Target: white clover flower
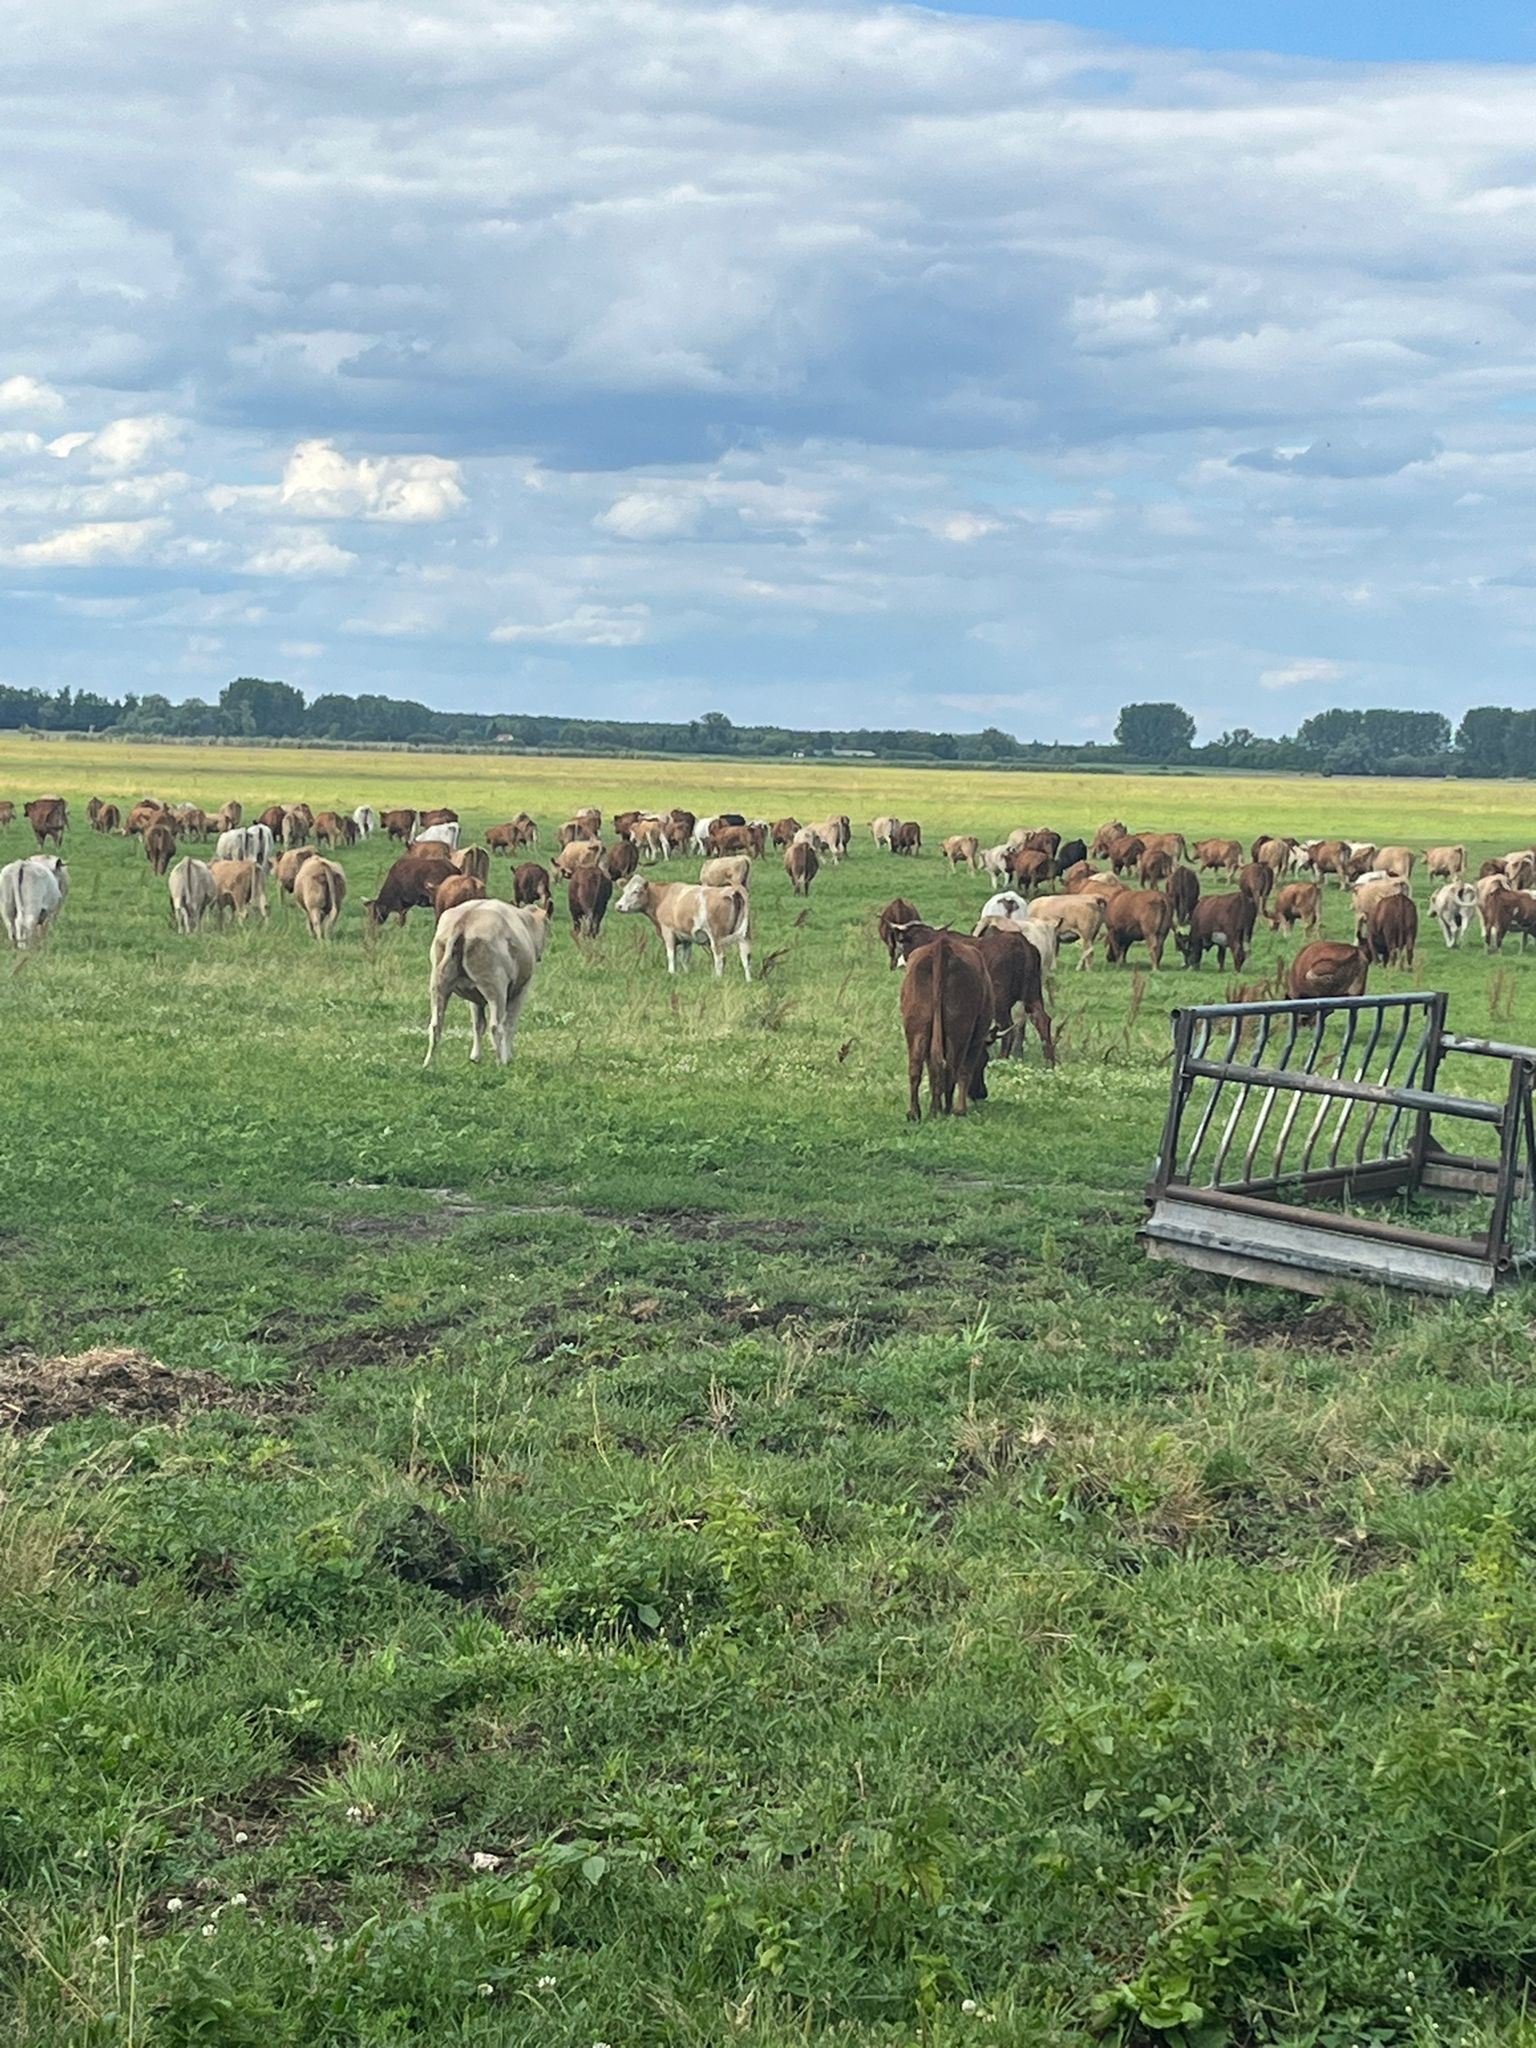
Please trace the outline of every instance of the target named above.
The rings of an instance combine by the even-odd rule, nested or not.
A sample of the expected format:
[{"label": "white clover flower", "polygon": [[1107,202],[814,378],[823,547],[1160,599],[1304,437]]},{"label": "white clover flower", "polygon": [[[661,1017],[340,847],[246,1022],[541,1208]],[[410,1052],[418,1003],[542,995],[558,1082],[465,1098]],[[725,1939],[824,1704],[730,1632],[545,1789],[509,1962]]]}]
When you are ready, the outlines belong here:
[{"label": "white clover flower", "polygon": [[477,1995],[483,1999],[489,1999],[493,1994],[493,1986],[487,1982],[482,1982],[477,1987]]},{"label": "white clover flower", "polygon": [[977,2002],[973,1999],[967,1998],[962,2001],[960,2009],[962,2013],[969,2016],[977,2014],[978,2008]]},{"label": "white clover flower", "polygon": [[214,1936],[216,1932],[216,1923],[209,1922],[202,1925],[200,1932],[205,1939]]},{"label": "white clover flower", "polygon": [[487,1851],[475,1851],[471,1857],[471,1868],[479,1873],[493,1871],[500,1867],[503,1859],[499,1856]]},{"label": "white clover flower", "polygon": [[102,1950],[111,1946],[111,1938],[105,1934],[99,1934],[94,1941],[95,1949]]},{"label": "white clover flower", "polygon": [[248,1834],[244,1831],[237,1831],[234,1835],[233,1840],[236,1845],[244,1845],[249,1839]]},{"label": "white clover flower", "polygon": [[247,1895],[241,1891],[231,1895],[228,1905],[236,1907],[244,1907],[248,1902]]},{"label": "white clover flower", "polygon": [[557,1978],[552,1975],[544,1975],[537,1978],[536,1989],[543,1991],[554,1990],[557,1986]]},{"label": "white clover flower", "polygon": [[346,1810],[345,1818],[350,1822],[360,1823],[364,1817],[364,1812],[362,1807],[358,1805],[349,1805]]},{"label": "white clover flower", "polygon": [[186,1902],[181,1897],[171,1897],[166,1902],[166,1911],[173,1915],[178,1914],[184,1910]]}]

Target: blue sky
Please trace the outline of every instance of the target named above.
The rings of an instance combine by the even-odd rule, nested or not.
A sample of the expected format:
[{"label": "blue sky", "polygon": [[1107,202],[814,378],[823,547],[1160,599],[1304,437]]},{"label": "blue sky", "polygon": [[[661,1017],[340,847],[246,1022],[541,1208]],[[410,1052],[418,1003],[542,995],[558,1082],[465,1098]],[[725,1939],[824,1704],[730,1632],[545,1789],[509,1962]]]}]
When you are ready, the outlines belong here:
[{"label": "blue sky", "polygon": [[1083,6],[1069,20],[891,5],[535,0],[277,0],[245,13],[138,0],[128,40],[114,0],[17,0],[0,117],[0,571],[5,681],[207,695],[242,671],[469,708],[979,727],[1064,739],[1107,734],[1127,698],[1175,696],[1210,734],[1237,723],[1277,731],[1330,704],[1527,702],[1536,628],[1536,86],[1528,25],[1510,9],[1408,10]]}]

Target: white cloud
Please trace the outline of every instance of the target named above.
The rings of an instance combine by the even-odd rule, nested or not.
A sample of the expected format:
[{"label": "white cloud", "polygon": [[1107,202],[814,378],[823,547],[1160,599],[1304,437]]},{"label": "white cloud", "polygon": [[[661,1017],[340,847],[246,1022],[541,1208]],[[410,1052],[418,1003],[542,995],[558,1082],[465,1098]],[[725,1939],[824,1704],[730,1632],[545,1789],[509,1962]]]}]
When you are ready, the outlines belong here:
[{"label": "white cloud", "polygon": [[648,606],[638,603],[616,608],[593,604],[578,605],[568,617],[542,623],[516,621],[504,622],[492,631],[489,638],[496,643],[543,642],[562,645],[618,648],[636,645],[649,637],[650,614]]},{"label": "white cloud", "polygon": [[359,557],[320,536],[299,532],[286,536],[274,535],[270,542],[250,554],[241,565],[243,573],[254,576],[305,578],[346,574],[356,566]]},{"label": "white cloud", "polygon": [[56,413],[63,409],[64,400],[57,390],[27,374],[14,374],[0,381],[0,412]]},{"label": "white cloud", "polygon": [[325,652],[323,643],[312,641],[284,641],[279,643],[278,652],[290,660],[311,661],[321,658]]},{"label": "white cloud", "polygon": [[79,456],[86,465],[97,471],[119,471],[137,468],[150,457],[178,443],[182,436],[182,423],[169,416],[161,414],[118,418],[97,431],[71,431],[48,442],[48,452],[62,461]]},{"label": "white cloud", "polygon": [[100,564],[133,562],[141,559],[168,527],[162,519],[86,523],[67,528],[40,539],[11,546],[5,552],[5,560],[22,567],[87,567]]},{"label": "white cloud", "polygon": [[430,455],[349,458],[327,440],[302,442],[289,456],[277,494],[277,505],[285,516],[326,519],[354,517],[392,523],[436,522],[463,511],[466,501],[460,463]]},{"label": "white cloud", "polygon": [[1002,522],[989,516],[967,512],[951,513],[920,513],[907,515],[907,523],[934,537],[961,545],[967,545],[1001,529]]},{"label": "white cloud", "polygon": [[1340,681],[1349,673],[1348,665],[1329,658],[1302,658],[1263,670],[1258,678],[1262,688],[1273,691],[1302,687],[1315,688]]}]

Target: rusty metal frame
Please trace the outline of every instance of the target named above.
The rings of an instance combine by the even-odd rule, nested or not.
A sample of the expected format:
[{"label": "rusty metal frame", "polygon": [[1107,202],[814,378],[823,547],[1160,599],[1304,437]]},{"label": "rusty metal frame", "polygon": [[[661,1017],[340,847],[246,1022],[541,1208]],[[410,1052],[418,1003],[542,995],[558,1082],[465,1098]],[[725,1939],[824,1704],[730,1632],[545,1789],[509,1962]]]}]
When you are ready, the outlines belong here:
[{"label": "rusty metal frame", "polygon": [[[1174,1065],[1169,1104],[1140,1239],[1151,1256],[1214,1272],[1318,1293],[1347,1278],[1452,1294],[1490,1294],[1500,1279],[1536,1262],[1536,1049],[1446,1033],[1446,994],[1428,993],[1199,1006],[1173,1012]],[[1491,1203],[1487,1228],[1471,1234],[1432,1231],[1349,1211],[1354,1200],[1421,1192],[1479,1197]],[[1499,1060],[1509,1068],[1502,1100],[1447,1092],[1438,1084],[1446,1055]],[[1447,1151],[1433,1136],[1438,1117],[1487,1127],[1496,1137],[1497,1155]]]}]

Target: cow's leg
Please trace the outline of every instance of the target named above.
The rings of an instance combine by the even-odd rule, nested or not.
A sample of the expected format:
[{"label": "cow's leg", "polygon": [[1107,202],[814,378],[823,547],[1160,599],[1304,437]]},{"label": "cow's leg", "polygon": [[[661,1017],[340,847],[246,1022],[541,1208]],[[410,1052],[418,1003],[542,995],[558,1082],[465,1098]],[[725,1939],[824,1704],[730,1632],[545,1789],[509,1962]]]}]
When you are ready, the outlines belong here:
[{"label": "cow's leg", "polygon": [[434,979],[431,986],[427,1052],[423,1063],[424,1067],[431,1065],[441,1039],[443,1022],[447,999],[447,991]]},{"label": "cow's leg", "polygon": [[924,1067],[924,1050],[920,1041],[909,1032],[908,1043],[909,1096],[907,1120],[915,1123],[921,1121],[920,1090]]},{"label": "cow's leg", "polygon": [[[471,1062],[478,1064],[483,1056],[487,1009],[487,997],[482,993],[474,992],[467,995],[471,1011],[472,1031]],[[491,1016],[493,1046],[498,1052],[499,1058],[498,1019],[493,1002]]]},{"label": "cow's leg", "polygon": [[1163,947],[1163,938],[1159,936],[1154,939],[1148,941],[1148,950],[1151,961],[1151,967],[1153,972],[1159,971]]},{"label": "cow's leg", "polygon": [[744,929],[738,943],[738,950],[745,979],[749,984],[752,978],[751,971],[749,938],[747,933]]},{"label": "cow's leg", "polygon": [[525,982],[520,988],[508,991],[504,1007],[501,1029],[500,1052],[501,1063],[505,1065],[510,1060],[522,1008],[528,992],[529,984]]},{"label": "cow's leg", "polygon": [[724,971],[724,948],[721,941],[711,929],[708,936],[715,978],[722,978]]},{"label": "cow's leg", "polygon": [[1041,1042],[1046,1064],[1053,1067],[1056,1063],[1053,1043],[1051,1022],[1042,1000],[1036,1000],[1026,1006],[1029,1019],[1036,1030]]},{"label": "cow's leg", "polygon": [[675,974],[677,970],[677,942],[676,935],[669,930],[663,930],[662,935],[667,962],[667,967],[669,974]]}]

